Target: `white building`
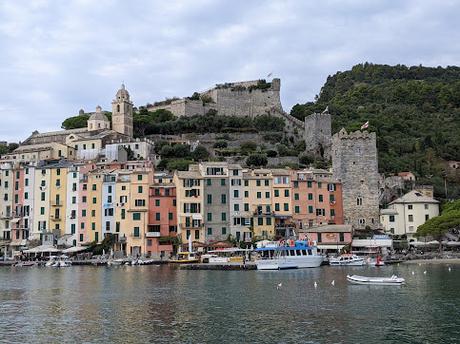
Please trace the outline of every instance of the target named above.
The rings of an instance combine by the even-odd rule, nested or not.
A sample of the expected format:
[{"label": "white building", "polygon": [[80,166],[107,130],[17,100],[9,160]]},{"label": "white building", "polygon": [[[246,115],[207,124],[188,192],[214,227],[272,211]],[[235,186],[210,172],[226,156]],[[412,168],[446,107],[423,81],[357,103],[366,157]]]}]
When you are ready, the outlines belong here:
[{"label": "white building", "polygon": [[418,227],[423,224],[428,220],[439,215],[439,201],[427,196],[416,190],[410,192],[390,203],[388,209],[383,209],[381,212],[381,222],[386,232],[396,235],[407,235],[408,239],[413,239]]},{"label": "white building", "polygon": [[79,207],[78,208],[79,179],[79,169],[77,165],[73,167],[69,168],[67,175],[67,181],[66,210],[65,233],[66,237],[70,240],[73,246],[76,246],[77,240],[78,213]]}]

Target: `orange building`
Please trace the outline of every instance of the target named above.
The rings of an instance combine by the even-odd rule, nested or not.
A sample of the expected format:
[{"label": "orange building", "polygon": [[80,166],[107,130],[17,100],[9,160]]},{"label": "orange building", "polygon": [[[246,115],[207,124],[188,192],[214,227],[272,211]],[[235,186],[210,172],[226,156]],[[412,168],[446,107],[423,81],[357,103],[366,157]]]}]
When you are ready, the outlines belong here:
[{"label": "orange building", "polygon": [[329,224],[343,224],[343,216],[342,187],[341,183],[333,180],[331,172],[319,169],[309,169],[305,170],[291,171],[292,175],[291,181],[292,185],[292,196],[293,220],[297,229],[302,229],[315,226]]},{"label": "orange building", "polygon": [[168,258],[173,252],[173,245],[177,232],[176,188],[173,180],[173,176],[165,173],[155,173],[153,183],[150,187],[149,194],[149,215],[148,230],[146,233],[146,246],[144,251],[150,256],[158,258]]}]

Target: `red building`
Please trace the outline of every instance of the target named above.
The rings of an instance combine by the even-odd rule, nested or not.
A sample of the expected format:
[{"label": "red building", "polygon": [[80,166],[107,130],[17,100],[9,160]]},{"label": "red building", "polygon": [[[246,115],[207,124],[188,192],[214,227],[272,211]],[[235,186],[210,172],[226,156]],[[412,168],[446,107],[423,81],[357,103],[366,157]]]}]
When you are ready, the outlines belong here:
[{"label": "red building", "polygon": [[146,243],[145,252],[150,256],[158,258],[168,258],[173,252],[173,245],[177,235],[176,189],[173,180],[173,176],[165,173],[155,173],[154,178],[154,183],[150,186],[149,193],[149,218],[148,231],[146,234]]},{"label": "red building", "polygon": [[293,221],[298,229],[302,229],[327,224],[343,224],[343,214],[342,187],[341,183],[332,179],[332,173],[326,170],[316,169],[307,169],[305,170],[291,171],[292,175],[291,180],[292,187],[291,198],[293,213]]}]

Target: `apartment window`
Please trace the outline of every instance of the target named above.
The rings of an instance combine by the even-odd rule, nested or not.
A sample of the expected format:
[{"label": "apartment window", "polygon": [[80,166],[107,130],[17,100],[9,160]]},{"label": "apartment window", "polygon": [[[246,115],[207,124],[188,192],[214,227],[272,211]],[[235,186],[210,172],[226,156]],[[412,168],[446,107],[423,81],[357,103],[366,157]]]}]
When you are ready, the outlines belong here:
[{"label": "apartment window", "polygon": [[84,237],[83,234],[80,234],[79,237],[79,241],[82,242],[84,241]]},{"label": "apartment window", "polygon": [[296,214],[300,213],[300,207],[299,206],[295,206],[294,210]]},{"label": "apartment window", "polygon": [[265,186],[269,186],[269,180],[265,180],[264,183]]},{"label": "apartment window", "polygon": [[258,219],[258,225],[261,226],[263,225],[263,219],[264,218],[260,217]]},{"label": "apartment window", "polygon": [[412,210],[413,209],[413,205],[411,204],[409,204],[408,207],[409,210]]},{"label": "apartment window", "polygon": [[358,206],[362,206],[363,202],[362,197],[358,197],[356,202]]},{"label": "apartment window", "polygon": [[116,232],[120,232],[120,222],[116,222]]},{"label": "apartment window", "polygon": [[408,215],[408,220],[409,222],[413,222],[413,215]]},{"label": "apartment window", "polygon": [[225,186],[226,184],[226,180],[225,179],[221,179],[221,186]]},{"label": "apartment window", "polygon": [[335,216],[335,209],[331,209],[330,212],[330,216],[333,217]]},{"label": "apartment window", "polygon": [[249,211],[249,203],[244,203],[244,211]]},{"label": "apartment window", "polygon": [[71,224],[71,234],[75,234],[76,230],[76,225],[75,224]]},{"label": "apartment window", "polygon": [[313,200],[313,193],[308,193],[308,200]]},{"label": "apartment window", "polygon": [[428,204],[424,204],[425,211],[426,210],[430,209],[429,208],[429,205]]},{"label": "apartment window", "polygon": [[135,202],[135,206],[138,207],[144,207],[145,205],[145,200],[143,199],[136,199]]},{"label": "apartment window", "polygon": [[107,198],[107,203],[110,204],[112,203],[112,196],[109,195]]},{"label": "apartment window", "polygon": [[284,203],[283,208],[284,206],[284,211],[289,211],[289,204],[288,203]]},{"label": "apartment window", "polygon": [[83,190],[87,190],[87,184],[83,184],[82,188]]},{"label": "apartment window", "polygon": [[395,216],[394,215],[390,215],[389,218],[389,222],[395,222]]},{"label": "apartment window", "polygon": [[294,194],[294,199],[297,200],[299,200],[299,194],[297,193]]},{"label": "apartment window", "polygon": [[41,195],[41,201],[45,201],[46,198],[45,193],[46,192],[42,192]]},{"label": "apartment window", "polygon": [[428,221],[429,219],[429,214],[425,214],[425,221]]},{"label": "apartment window", "polygon": [[91,210],[91,216],[94,217],[96,216],[96,210],[92,209],[94,210]]},{"label": "apartment window", "polygon": [[206,179],[207,186],[212,186],[212,181],[209,177],[208,179]]},{"label": "apartment window", "polygon": [[221,196],[221,202],[222,204],[226,204],[226,196],[227,195],[223,194]]},{"label": "apartment window", "polygon": [[24,199],[28,199],[29,197],[28,196],[28,192],[25,192],[24,195]]},{"label": "apartment window", "polygon": [[285,197],[289,197],[289,190],[287,189],[285,190],[284,191],[284,195]]},{"label": "apartment window", "polygon": [[226,221],[227,217],[226,219],[226,213],[224,212],[222,213],[221,214],[221,219],[222,221]]},{"label": "apartment window", "polygon": [[133,233],[134,237],[139,238],[140,236],[140,232],[139,227],[134,227],[134,229]]},{"label": "apartment window", "polygon": [[133,220],[141,220],[141,214],[137,212],[135,212],[131,215],[133,216]]},{"label": "apartment window", "polygon": [[97,198],[95,197],[93,197],[92,202],[94,204],[98,203],[97,202]]},{"label": "apartment window", "polygon": [[168,215],[168,220],[171,220],[169,221],[173,220],[173,213],[169,212]]},{"label": "apartment window", "polygon": [[82,196],[82,203],[87,203],[87,196]]},{"label": "apartment window", "polygon": [[139,174],[138,176],[137,174],[137,179],[138,181],[142,181],[143,176]]},{"label": "apartment window", "polygon": [[72,199],[72,204],[76,204],[76,196],[73,196]]},{"label": "apartment window", "polygon": [[222,227],[222,235],[226,235],[227,233],[227,228],[226,227]]},{"label": "apartment window", "polygon": [[94,232],[96,229],[96,225],[93,221],[91,224],[91,228]]},{"label": "apartment window", "polygon": [[126,213],[125,209],[121,209],[121,219],[125,219]]},{"label": "apartment window", "polygon": [[156,221],[160,221],[161,217],[161,213],[157,212],[156,214],[155,212],[155,217]]},{"label": "apartment window", "polygon": [[207,229],[207,235],[210,236],[212,235],[212,228],[210,227],[208,228]]},{"label": "apartment window", "polygon": [[199,240],[200,236],[199,230],[195,230],[195,240]]},{"label": "apartment window", "polygon": [[307,181],[307,186],[308,188],[312,188],[312,181]]},{"label": "apartment window", "polygon": [[339,233],[339,240],[340,242],[344,242],[345,241],[344,237],[344,233]]},{"label": "apartment window", "polygon": [[314,210],[313,206],[308,206],[308,213],[312,214],[314,211]]},{"label": "apartment window", "polygon": [[317,239],[318,243],[322,242],[322,233],[317,233]]},{"label": "apartment window", "polygon": [[142,186],[138,186],[138,193],[142,193],[143,191],[143,187]]},{"label": "apartment window", "polygon": [[249,186],[249,181],[248,180],[244,180],[244,186],[247,186],[245,187]]},{"label": "apartment window", "polygon": [[318,185],[318,189],[321,189],[322,188],[322,184],[323,183],[319,182],[316,184]]},{"label": "apartment window", "polygon": [[323,202],[323,195],[319,195],[319,202]]},{"label": "apartment window", "polygon": [[234,211],[239,211],[240,210],[239,205],[240,204],[234,204]]},{"label": "apartment window", "polygon": [[97,190],[97,188],[96,184],[92,184],[92,190],[95,191]]},{"label": "apartment window", "polygon": [[158,207],[160,206],[160,200],[159,199],[155,199],[155,206]]},{"label": "apartment window", "polygon": [[270,225],[269,226],[272,224],[272,219],[269,217],[267,217],[266,220],[266,225]]},{"label": "apartment window", "polygon": [[239,196],[239,190],[234,190],[233,193],[234,198],[238,198]]},{"label": "apartment window", "polygon": [[265,192],[265,198],[268,198],[266,199],[270,198],[270,192]]},{"label": "apartment window", "polygon": [[279,203],[275,203],[275,211],[280,211],[280,204]]},{"label": "apartment window", "polygon": [[261,186],[261,181],[260,180],[256,180],[256,184],[257,186]]},{"label": "apartment window", "polygon": [[261,192],[257,192],[257,198],[260,199],[261,199]]},{"label": "apartment window", "polygon": [[213,195],[209,194],[207,196],[207,204],[212,204],[212,196]]},{"label": "apartment window", "polygon": [[45,213],[45,207],[41,207],[40,210],[40,215],[44,215]]},{"label": "apartment window", "polygon": [[293,183],[293,187],[296,188],[298,188],[299,184],[298,185],[298,181],[294,181]]},{"label": "apartment window", "polygon": [[82,211],[82,217],[86,217],[87,212],[84,208]]},{"label": "apartment window", "polygon": [[274,191],[274,197],[279,197],[279,191],[280,190],[276,189]]},{"label": "apartment window", "polygon": [[85,223],[83,222],[81,222],[80,228],[83,229],[85,229]]},{"label": "apartment window", "polygon": [[249,197],[249,191],[244,191],[244,197],[247,198]]},{"label": "apartment window", "polygon": [[26,178],[25,181],[25,186],[28,186],[29,184],[29,179]]}]

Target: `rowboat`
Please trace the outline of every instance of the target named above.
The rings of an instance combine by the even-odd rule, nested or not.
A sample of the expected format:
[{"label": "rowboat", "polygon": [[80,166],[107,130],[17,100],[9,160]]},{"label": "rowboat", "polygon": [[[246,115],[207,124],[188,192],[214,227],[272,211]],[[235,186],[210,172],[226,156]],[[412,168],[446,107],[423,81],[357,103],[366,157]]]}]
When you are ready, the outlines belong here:
[{"label": "rowboat", "polygon": [[369,285],[400,285],[405,284],[405,279],[403,278],[398,277],[394,275],[390,277],[370,277],[355,275],[349,276],[351,275],[347,275],[347,280],[352,283],[354,284]]}]

